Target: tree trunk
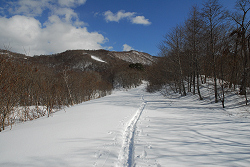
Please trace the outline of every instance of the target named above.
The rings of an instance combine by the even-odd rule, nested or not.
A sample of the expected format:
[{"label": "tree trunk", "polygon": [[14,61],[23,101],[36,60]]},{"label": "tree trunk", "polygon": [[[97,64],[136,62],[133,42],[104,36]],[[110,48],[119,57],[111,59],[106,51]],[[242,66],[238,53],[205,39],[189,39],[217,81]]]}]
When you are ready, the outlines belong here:
[{"label": "tree trunk", "polygon": [[63,69],[63,76],[65,83],[66,84],[69,96],[70,97],[71,105],[74,105],[73,100],[69,86],[68,81],[68,76],[65,69],[64,71]]},{"label": "tree trunk", "polygon": [[223,109],[224,107],[225,109],[225,98],[224,85],[224,77],[223,68],[223,64],[221,60],[221,76],[222,84],[221,82],[222,95],[221,100]]},{"label": "tree trunk", "polygon": [[244,27],[242,31],[243,32],[242,39],[242,49],[244,54],[243,57],[243,73],[242,77],[240,90],[239,94],[241,95],[245,95],[245,100],[246,106],[248,101],[247,98],[246,91],[247,75],[247,59],[248,61],[247,50],[246,42],[245,33],[246,33]]},{"label": "tree trunk", "polygon": [[204,100],[203,99],[200,92],[199,83],[199,74],[198,70],[199,72],[198,67],[198,63],[196,58],[196,70],[197,84],[197,89],[200,100]]},{"label": "tree trunk", "polygon": [[181,81],[180,85],[181,83],[180,88],[180,90],[182,86],[183,91],[183,95],[186,96],[186,92],[184,83],[183,78],[183,72],[180,58],[180,54],[178,51],[178,58],[179,68],[181,80]]},{"label": "tree trunk", "polygon": [[193,95],[195,95],[195,70],[193,73]]}]

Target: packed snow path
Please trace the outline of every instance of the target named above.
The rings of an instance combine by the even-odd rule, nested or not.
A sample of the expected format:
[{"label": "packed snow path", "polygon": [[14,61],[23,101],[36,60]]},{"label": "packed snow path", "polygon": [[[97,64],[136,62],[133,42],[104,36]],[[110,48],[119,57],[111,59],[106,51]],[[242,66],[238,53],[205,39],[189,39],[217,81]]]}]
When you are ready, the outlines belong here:
[{"label": "packed snow path", "polygon": [[141,106],[140,107],[137,111],[133,118],[130,121],[126,127],[126,129],[123,134],[123,144],[120,153],[118,157],[118,161],[119,161],[117,165],[119,167],[119,166],[126,167],[130,167],[134,166],[134,141],[136,130],[136,125],[145,107],[146,103],[147,102],[142,102]]},{"label": "packed snow path", "polygon": [[152,166],[156,167],[173,166],[249,166],[250,162],[250,130],[249,107],[242,110],[236,109],[227,102],[227,109],[222,109],[220,104],[214,104],[209,101],[197,101],[198,97],[193,96],[181,97],[163,97],[159,93],[149,94],[144,91],[145,84],[137,88],[126,91],[116,91],[112,95],[80,104],[58,112],[48,118],[46,117],[13,126],[12,130],[6,130],[0,133],[0,167],[71,167],[108,167],[112,166],[125,167],[140,167]]}]

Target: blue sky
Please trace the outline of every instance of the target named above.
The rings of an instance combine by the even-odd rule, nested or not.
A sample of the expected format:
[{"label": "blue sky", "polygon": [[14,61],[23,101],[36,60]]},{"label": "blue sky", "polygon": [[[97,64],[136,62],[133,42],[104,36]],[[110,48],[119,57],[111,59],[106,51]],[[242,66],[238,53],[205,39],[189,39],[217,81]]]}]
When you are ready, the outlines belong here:
[{"label": "blue sky", "polygon": [[[152,55],[157,55],[158,51],[157,45],[163,40],[163,36],[173,27],[184,22],[188,15],[190,8],[194,5],[202,6],[204,0],[0,0],[0,48],[8,48],[12,51],[24,53],[30,56],[36,55],[56,53],[71,49],[104,49],[118,51],[128,50],[132,49],[140,51],[146,52]],[[219,2],[225,7],[231,9],[234,5],[236,0],[220,0]]]}]

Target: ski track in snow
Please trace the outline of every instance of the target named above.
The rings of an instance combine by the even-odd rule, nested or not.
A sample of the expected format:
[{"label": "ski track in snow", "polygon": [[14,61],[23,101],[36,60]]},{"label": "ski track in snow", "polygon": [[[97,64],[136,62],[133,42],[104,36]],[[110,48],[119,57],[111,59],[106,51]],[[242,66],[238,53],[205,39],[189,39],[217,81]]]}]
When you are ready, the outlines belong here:
[{"label": "ski track in snow", "polygon": [[134,141],[136,130],[136,125],[147,103],[143,98],[143,95],[142,98],[143,101],[140,106],[136,113],[133,117],[129,122],[126,127],[124,132],[123,133],[123,142],[121,150],[118,157],[118,164],[115,166],[120,167],[132,167],[135,165],[134,158]]}]

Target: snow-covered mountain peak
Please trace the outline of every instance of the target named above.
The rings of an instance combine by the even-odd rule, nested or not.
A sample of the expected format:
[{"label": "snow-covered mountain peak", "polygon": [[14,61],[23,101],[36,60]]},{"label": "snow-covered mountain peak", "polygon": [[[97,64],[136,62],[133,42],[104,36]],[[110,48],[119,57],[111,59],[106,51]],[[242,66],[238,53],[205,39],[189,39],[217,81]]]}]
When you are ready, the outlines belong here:
[{"label": "snow-covered mountain peak", "polygon": [[117,58],[131,63],[140,63],[144,65],[151,65],[155,60],[156,59],[152,56],[146,53],[133,50],[132,51],[124,52],[112,52],[112,55]]}]

